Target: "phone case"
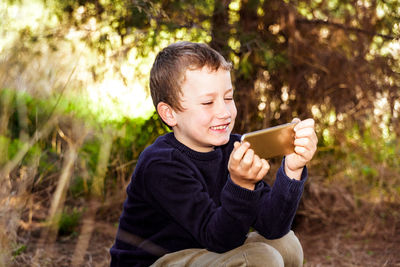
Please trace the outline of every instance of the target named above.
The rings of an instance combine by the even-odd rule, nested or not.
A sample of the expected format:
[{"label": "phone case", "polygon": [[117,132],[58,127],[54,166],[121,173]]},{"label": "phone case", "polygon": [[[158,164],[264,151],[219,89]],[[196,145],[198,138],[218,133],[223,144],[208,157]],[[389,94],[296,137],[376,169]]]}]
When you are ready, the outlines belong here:
[{"label": "phone case", "polygon": [[250,143],[250,148],[254,150],[259,157],[267,159],[278,156],[282,156],[287,155],[294,152],[294,128],[297,122],[289,123],[276,126],[244,134],[241,138],[241,142],[246,141]]}]

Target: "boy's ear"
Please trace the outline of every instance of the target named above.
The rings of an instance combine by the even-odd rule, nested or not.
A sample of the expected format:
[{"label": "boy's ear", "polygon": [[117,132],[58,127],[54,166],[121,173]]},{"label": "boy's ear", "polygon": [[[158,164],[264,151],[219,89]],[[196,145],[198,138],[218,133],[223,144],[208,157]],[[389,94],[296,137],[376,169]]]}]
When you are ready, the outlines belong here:
[{"label": "boy's ear", "polygon": [[168,126],[173,127],[175,126],[177,122],[176,121],[175,111],[173,109],[170,105],[165,103],[166,102],[159,102],[157,105],[157,111],[162,120],[168,125]]}]

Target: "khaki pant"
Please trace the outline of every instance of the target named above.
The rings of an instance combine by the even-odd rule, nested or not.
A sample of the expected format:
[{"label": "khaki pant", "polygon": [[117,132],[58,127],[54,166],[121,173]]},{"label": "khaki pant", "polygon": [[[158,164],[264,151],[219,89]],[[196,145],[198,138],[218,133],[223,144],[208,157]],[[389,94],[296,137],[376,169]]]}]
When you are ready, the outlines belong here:
[{"label": "khaki pant", "polygon": [[221,254],[212,252],[205,249],[188,249],[164,255],[153,264],[152,267],[162,267],[166,266],[171,267],[189,266],[194,267],[217,267],[221,266],[228,267],[246,266],[257,267],[273,267],[277,266],[284,267],[297,267],[303,265],[303,251],[300,243],[298,239],[291,230],[287,235],[279,239],[272,240],[268,240],[255,232],[251,232],[243,245],[237,248]]}]

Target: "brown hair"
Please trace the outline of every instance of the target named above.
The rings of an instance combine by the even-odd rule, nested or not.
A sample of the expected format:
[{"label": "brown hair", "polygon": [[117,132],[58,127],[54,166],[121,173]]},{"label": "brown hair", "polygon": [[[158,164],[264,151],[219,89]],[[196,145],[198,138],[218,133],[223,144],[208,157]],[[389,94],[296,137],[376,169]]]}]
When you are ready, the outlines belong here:
[{"label": "brown hair", "polygon": [[224,70],[230,71],[232,67],[232,64],[226,61],[223,56],[206,44],[187,42],[179,42],[170,45],[163,49],[157,56],[153,64],[150,74],[150,89],[153,103],[157,109],[158,102],[164,102],[168,104],[174,109],[180,111],[182,110],[179,100],[182,93],[181,86],[185,78],[185,74],[187,70],[195,70],[203,68],[205,66],[209,67],[211,70],[216,71],[220,68]]}]

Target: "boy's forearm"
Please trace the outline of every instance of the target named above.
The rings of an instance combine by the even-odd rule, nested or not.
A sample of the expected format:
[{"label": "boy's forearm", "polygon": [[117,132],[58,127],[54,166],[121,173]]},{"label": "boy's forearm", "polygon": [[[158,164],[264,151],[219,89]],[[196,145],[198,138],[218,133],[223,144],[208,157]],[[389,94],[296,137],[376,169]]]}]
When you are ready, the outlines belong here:
[{"label": "boy's forearm", "polygon": [[282,164],[276,175],[276,179],[272,188],[271,191],[263,196],[259,205],[260,209],[254,227],[260,234],[267,238],[278,238],[287,233],[290,228],[295,215],[303,192],[304,186],[307,176],[307,168],[303,169],[299,180],[291,179],[284,171],[284,166]]}]

